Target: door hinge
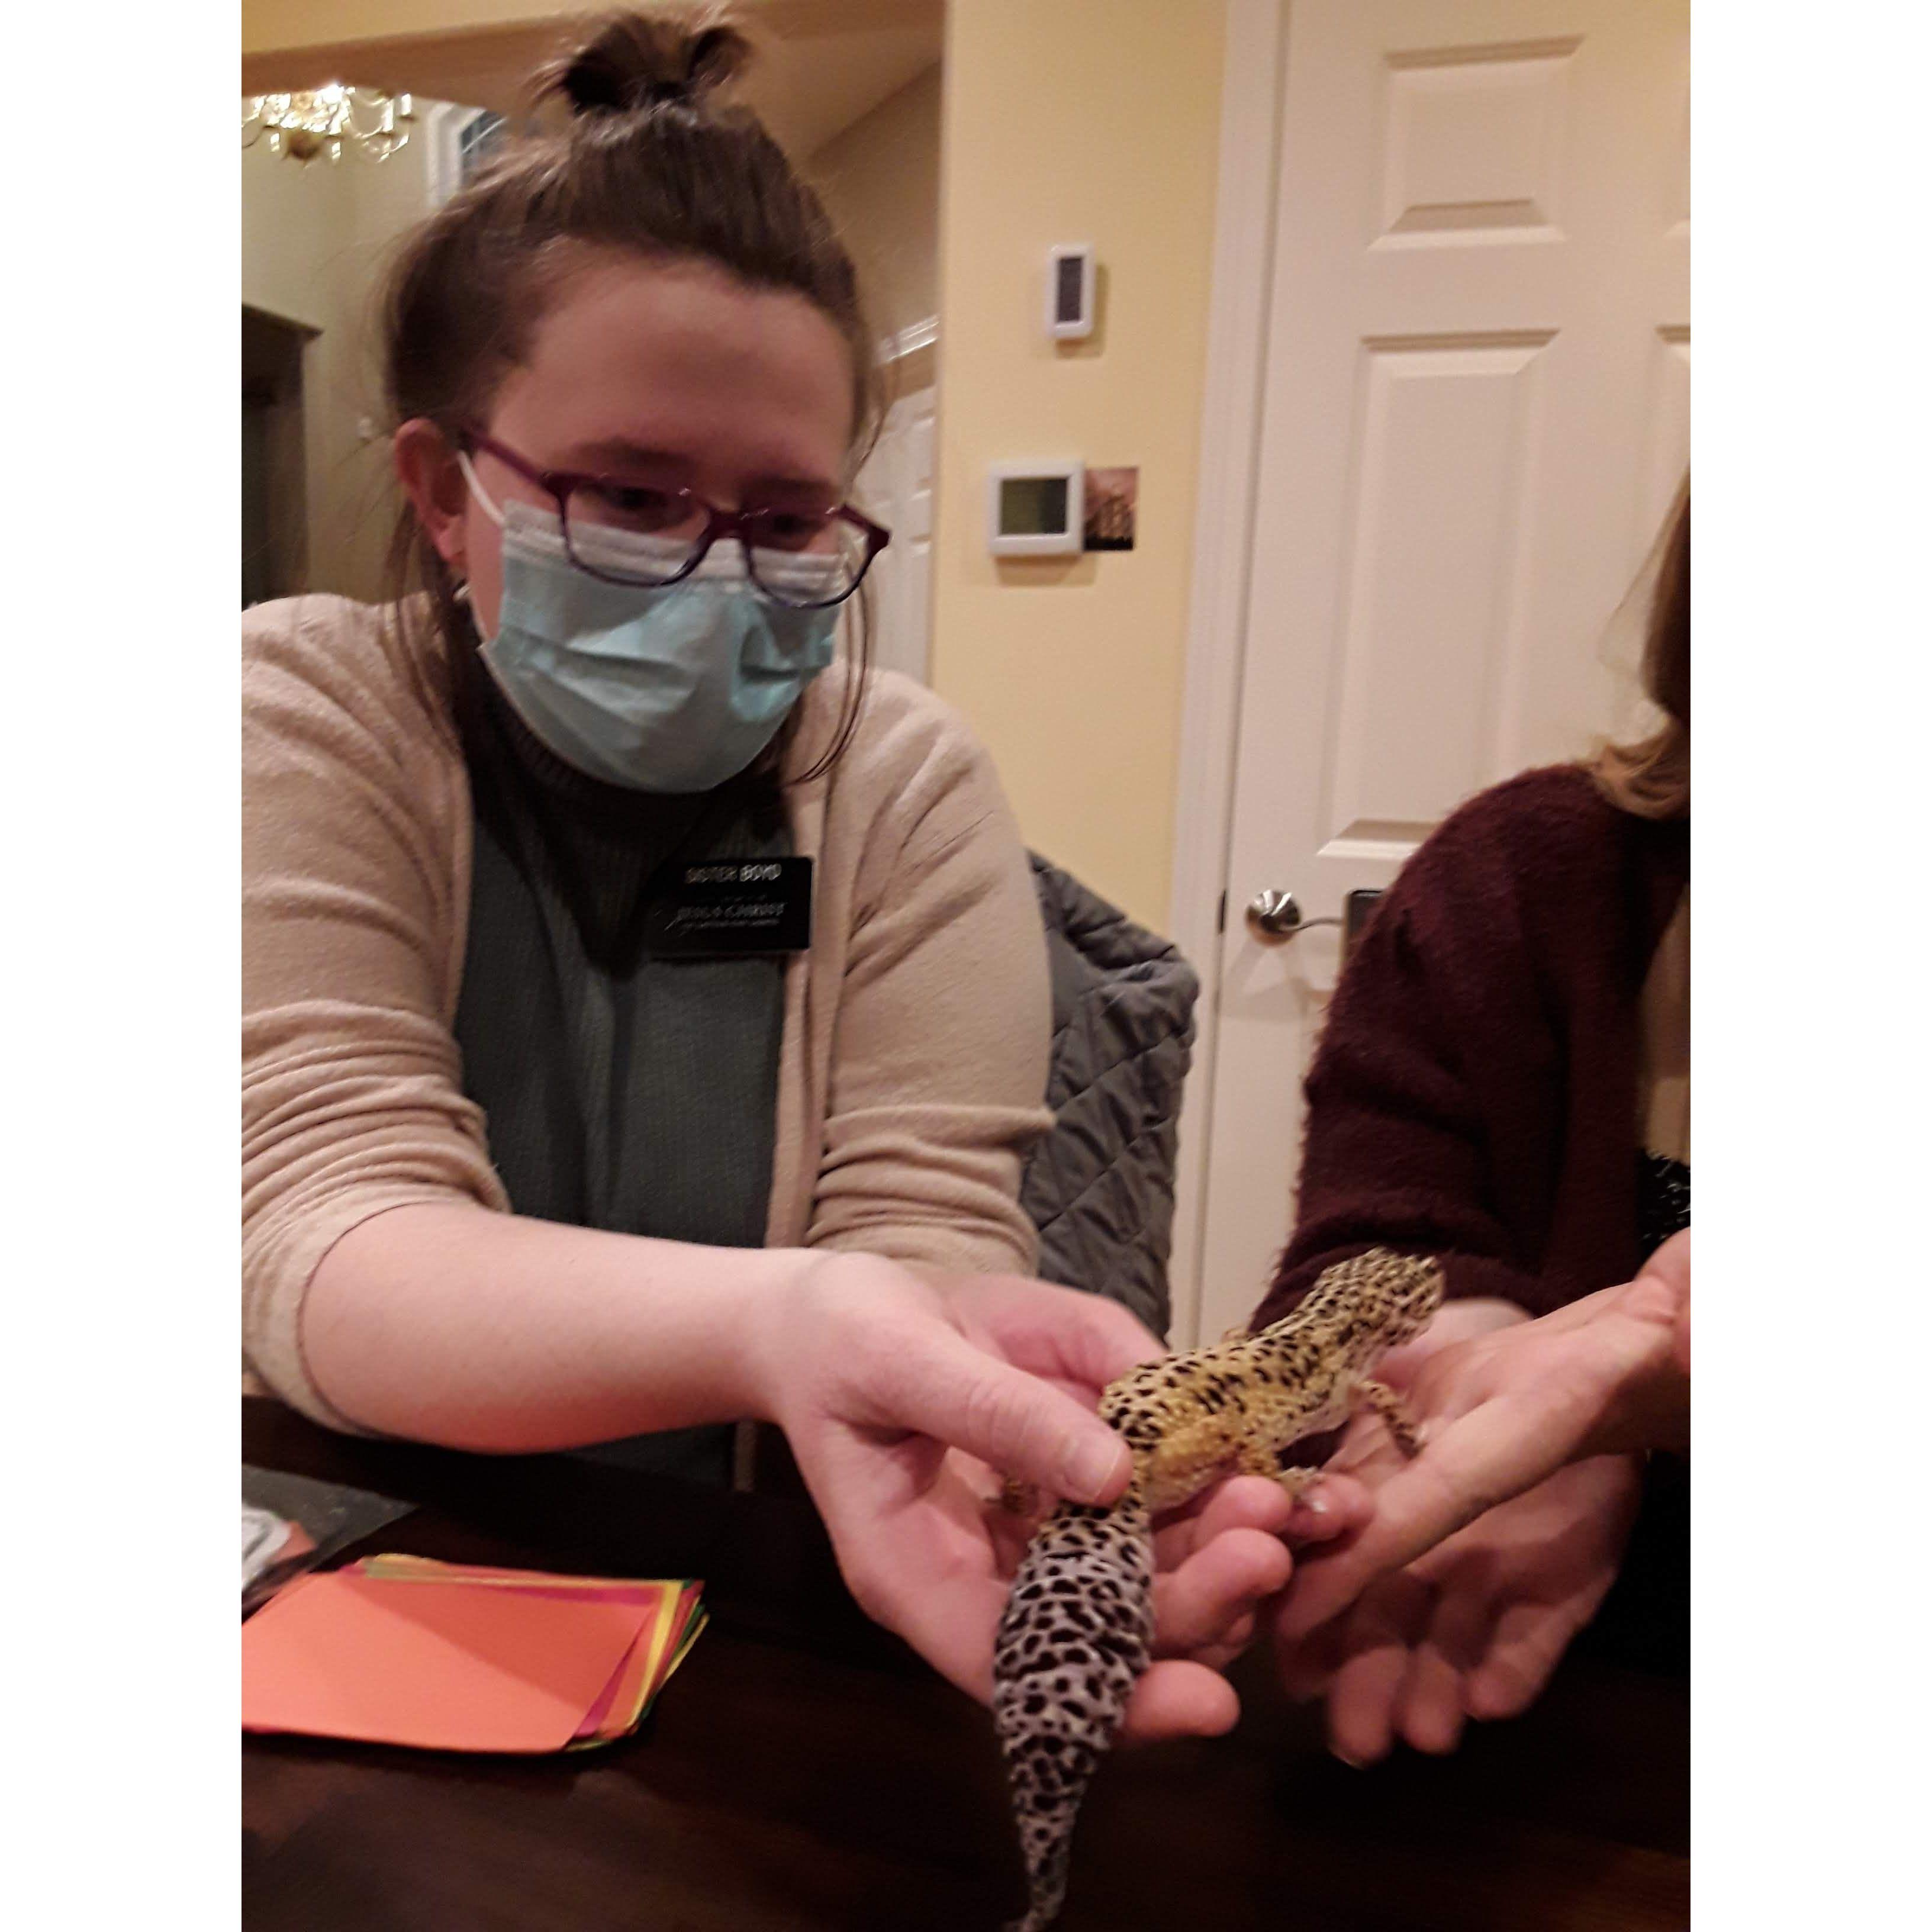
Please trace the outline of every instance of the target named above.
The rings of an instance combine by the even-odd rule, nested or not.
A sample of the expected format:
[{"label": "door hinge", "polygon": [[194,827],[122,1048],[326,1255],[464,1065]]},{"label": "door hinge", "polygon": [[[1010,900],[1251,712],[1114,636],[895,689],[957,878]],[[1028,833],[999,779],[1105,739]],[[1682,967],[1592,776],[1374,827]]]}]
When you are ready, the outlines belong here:
[{"label": "door hinge", "polygon": [[1220,897],[1217,908],[1216,931],[1217,934],[1225,934],[1228,899],[1228,895],[1225,888]]}]

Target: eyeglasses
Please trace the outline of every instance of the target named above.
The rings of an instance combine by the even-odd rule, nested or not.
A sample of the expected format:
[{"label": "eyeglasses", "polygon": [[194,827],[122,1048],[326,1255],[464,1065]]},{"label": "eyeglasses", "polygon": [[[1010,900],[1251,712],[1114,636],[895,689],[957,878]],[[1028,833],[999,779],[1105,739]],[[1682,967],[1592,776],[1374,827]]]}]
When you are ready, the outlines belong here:
[{"label": "eyeglasses", "polygon": [[472,430],[462,437],[467,447],[489,454],[552,498],[556,505],[566,554],[574,566],[602,580],[640,587],[664,587],[691,576],[720,539],[736,539],[742,547],[748,575],[760,594],[775,602],[802,608],[823,608],[842,602],[856,591],[876,556],[890,541],[890,532],[848,505],[820,510],[753,508],[730,513],[686,490],[638,484],[609,476],[541,469],[493,439]]}]

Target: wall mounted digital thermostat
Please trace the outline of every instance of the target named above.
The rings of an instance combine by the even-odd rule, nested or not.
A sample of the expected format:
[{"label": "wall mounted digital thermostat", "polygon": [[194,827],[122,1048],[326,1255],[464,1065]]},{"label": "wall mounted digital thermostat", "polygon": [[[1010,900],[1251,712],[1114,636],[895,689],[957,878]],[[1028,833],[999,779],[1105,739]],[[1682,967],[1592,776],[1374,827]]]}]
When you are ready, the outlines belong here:
[{"label": "wall mounted digital thermostat", "polygon": [[1083,548],[1084,466],[1072,463],[999,464],[990,470],[988,494],[988,548],[994,556],[1034,556],[1076,554]]},{"label": "wall mounted digital thermostat", "polygon": [[1090,244],[1059,246],[1051,250],[1047,279],[1046,326],[1048,336],[1056,340],[1080,340],[1091,336],[1095,326],[1095,253]]}]

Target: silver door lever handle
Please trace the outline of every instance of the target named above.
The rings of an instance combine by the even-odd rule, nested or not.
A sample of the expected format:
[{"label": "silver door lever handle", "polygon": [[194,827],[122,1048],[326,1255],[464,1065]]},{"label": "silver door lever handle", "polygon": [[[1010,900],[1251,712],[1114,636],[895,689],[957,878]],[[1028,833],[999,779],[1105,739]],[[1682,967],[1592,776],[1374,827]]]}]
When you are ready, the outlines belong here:
[{"label": "silver door lever handle", "polygon": [[1292,893],[1280,889],[1265,889],[1257,893],[1246,909],[1246,920],[1250,931],[1260,942],[1270,945],[1283,944],[1300,932],[1316,926],[1341,926],[1345,922],[1339,916],[1305,919]]}]

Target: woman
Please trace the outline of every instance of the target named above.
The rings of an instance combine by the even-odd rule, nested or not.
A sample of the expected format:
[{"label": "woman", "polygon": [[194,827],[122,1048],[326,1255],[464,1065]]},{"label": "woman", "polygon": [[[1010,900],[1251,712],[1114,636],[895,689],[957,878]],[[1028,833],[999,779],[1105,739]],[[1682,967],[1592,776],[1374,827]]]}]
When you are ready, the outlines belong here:
[{"label": "woman", "polygon": [[1641,1450],[1688,1450],[1690,509],[1687,478],[1664,540],[1645,649],[1644,681],[1663,722],[1643,742],[1509,780],[1455,812],[1418,850],[1377,909],[1340,985],[1311,1076],[1298,1224],[1255,1324],[1276,1318],[1334,1262],[1374,1244],[1440,1256],[1451,1301],[1428,1331],[1387,1364],[1424,1424],[1423,1453],[1406,1469],[1376,1430],[1357,1429],[1329,1466],[1375,1490],[1376,1522],[1358,1541],[1310,1562],[1274,1617],[1279,1651],[1292,1688],[1326,1696],[1334,1748],[1355,1763],[1382,1757],[1397,1735],[1426,1751],[1453,1749],[1467,1718],[1504,1717],[1526,1708],[1612,1588],[1642,1499],[1643,1530],[1610,1624],[1650,1660],[1680,1660],[1688,1638],[1688,1478],[1681,1460]]},{"label": "woman", "polygon": [[[653,1460],[722,1480],[740,1418],[783,1427],[860,1602],[982,1696],[1004,1586],[982,1507],[993,1464],[1065,1495],[1105,1499],[1126,1480],[1125,1447],[1090,1412],[1099,1387],[1158,1345],[1112,1304],[1025,1280],[1034,1236],[1016,1201],[1022,1153],[1042,1129],[1048,1007],[1041,933],[1023,851],[988,760],[956,716],[913,685],[833,661],[833,625],[886,535],[842,502],[874,418],[872,349],[848,260],[815,200],[753,118],[715,99],[746,50],[729,27],[619,15],[543,77],[569,125],[516,145],[409,240],[388,290],[386,352],[397,471],[407,500],[398,554],[421,588],[380,610],[322,596],[260,608],[244,620],[244,1351],[280,1396],[327,1424],[484,1450],[550,1450],[650,1435]],[[1251,1531],[1214,1536],[1164,1580],[1168,1630],[1180,1644],[1282,1580],[1283,1558]],[[1176,1660],[1150,1682],[1136,1717],[1144,1732],[1222,1728],[1233,1696],[1199,1664]]]}]

